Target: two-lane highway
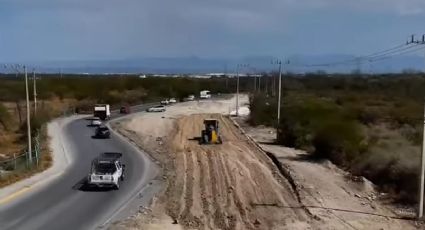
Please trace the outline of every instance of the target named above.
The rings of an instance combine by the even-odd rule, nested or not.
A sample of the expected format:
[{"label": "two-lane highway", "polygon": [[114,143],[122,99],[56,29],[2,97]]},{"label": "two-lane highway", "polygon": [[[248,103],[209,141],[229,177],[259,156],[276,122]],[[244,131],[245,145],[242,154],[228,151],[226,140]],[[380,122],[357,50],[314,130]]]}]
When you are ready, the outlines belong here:
[{"label": "two-lane highway", "polygon": [[[62,230],[91,229],[96,228],[112,216],[130,199],[155,176],[157,169],[145,154],[142,154],[127,142],[112,132],[111,139],[93,139],[94,128],[87,127],[88,121],[83,118],[72,122],[63,128],[64,136],[71,146],[74,161],[71,166],[63,174],[46,185],[28,192],[21,197],[0,206],[0,229],[22,230],[31,229],[58,229]],[[126,166],[126,176],[119,190],[88,190],[82,185],[91,167],[91,161],[103,152],[120,152],[124,153],[123,162]],[[147,106],[137,106],[134,110],[145,110]]]}]

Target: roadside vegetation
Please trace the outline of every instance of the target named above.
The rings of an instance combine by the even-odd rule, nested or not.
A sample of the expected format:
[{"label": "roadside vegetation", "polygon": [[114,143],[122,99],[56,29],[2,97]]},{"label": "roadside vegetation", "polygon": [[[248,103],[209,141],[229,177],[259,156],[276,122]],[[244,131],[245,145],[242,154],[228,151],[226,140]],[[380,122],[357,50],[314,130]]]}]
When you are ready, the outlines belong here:
[{"label": "roadside vegetation", "polygon": [[[282,116],[278,142],[287,146],[304,149],[311,153],[312,157],[329,159],[356,175],[364,176],[381,186],[383,190],[399,195],[397,197],[411,202],[416,196],[411,195],[417,193],[418,162],[422,135],[422,126],[423,100],[425,92],[425,80],[423,76],[409,75],[402,76],[396,75],[366,77],[352,76],[329,76],[323,73],[297,77],[285,76],[284,80]],[[108,103],[116,108],[122,105],[130,105],[154,101],[165,98],[174,97],[180,100],[191,94],[198,95],[201,90],[207,89],[215,93],[234,93],[236,88],[236,78],[217,77],[208,79],[200,79],[185,77],[154,77],[140,78],[136,76],[83,76],[71,75],[60,77],[53,75],[38,75],[37,86],[37,114],[31,118],[33,127],[42,128],[45,123],[55,117],[75,111],[90,112],[94,103]],[[0,161],[11,157],[11,153],[22,152],[26,147],[25,126],[26,122],[25,89],[23,78],[10,75],[0,75]],[[276,97],[277,79],[275,75],[264,75],[261,79],[261,83],[256,79],[249,77],[240,79],[240,90],[253,93],[250,100],[251,116],[249,122],[253,125],[276,126],[276,116],[277,102]],[[30,98],[34,95],[30,86]]]},{"label": "roadside vegetation", "polygon": [[[335,76],[330,77],[315,75],[301,78],[291,77],[285,77],[284,84],[282,109],[277,142],[286,146],[303,149],[309,152],[312,158],[319,159],[328,159],[357,176],[364,176],[380,186],[382,190],[391,194],[400,201],[414,203],[418,189],[419,163],[422,140],[423,106],[425,91],[425,78],[421,76],[387,76],[371,77],[347,76],[343,77]],[[249,121],[252,125],[258,125],[277,126],[276,118],[277,100],[271,91],[262,91],[252,95],[250,100],[251,114]]]},{"label": "roadside vegetation", "polygon": [[[45,124],[52,119],[59,116],[73,113],[77,111],[81,113],[91,113],[94,103],[108,103],[114,108],[124,105],[131,105],[148,102],[157,101],[164,98],[174,97],[181,100],[191,94],[198,95],[201,90],[207,89],[215,93],[226,93],[233,92],[236,87],[236,79],[220,77],[209,79],[200,79],[184,77],[154,77],[140,78],[136,76],[111,76],[64,75],[63,78],[53,74],[51,75],[37,75],[37,111],[34,113],[34,102],[30,104],[32,135],[36,135],[37,130],[46,132]],[[14,170],[8,162],[15,156],[23,154],[27,147],[26,122],[25,86],[23,76],[0,75],[0,187],[4,186],[31,175],[35,172],[46,169],[51,163],[51,158],[49,154],[43,155],[38,168],[25,169],[25,160],[23,156],[18,162],[19,170]],[[33,99],[32,78],[30,80],[29,94],[31,102]],[[246,88],[248,83],[242,80],[241,89]],[[47,134],[43,133],[43,144],[47,143]],[[42,151],[48,153],[47,148]]]}]

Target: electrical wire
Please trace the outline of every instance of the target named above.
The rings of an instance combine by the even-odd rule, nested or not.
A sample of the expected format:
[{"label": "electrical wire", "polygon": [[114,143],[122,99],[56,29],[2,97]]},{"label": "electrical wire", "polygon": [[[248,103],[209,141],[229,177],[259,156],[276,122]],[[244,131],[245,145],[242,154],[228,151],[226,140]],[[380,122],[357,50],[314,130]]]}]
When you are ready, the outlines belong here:
[{"label": "electrical wire", "polygon": [[386,57],[392,55],[398,55],[399,51],[403,53],[400,54],[409,53],[407,52],[402,52],[403,51],[411,51],[410,49],[414,48],[418,46],[418,44],[402,44],[404,45],[399,45],[395,47],[388,49],[376,52],[375,52],[371,54],[350,59],[342,61],[329,63],[317,64],[308,65],[304,65],[304,67],[329,67],[341,65],[355,64],[359,64],[366,61],[369,61]]}]

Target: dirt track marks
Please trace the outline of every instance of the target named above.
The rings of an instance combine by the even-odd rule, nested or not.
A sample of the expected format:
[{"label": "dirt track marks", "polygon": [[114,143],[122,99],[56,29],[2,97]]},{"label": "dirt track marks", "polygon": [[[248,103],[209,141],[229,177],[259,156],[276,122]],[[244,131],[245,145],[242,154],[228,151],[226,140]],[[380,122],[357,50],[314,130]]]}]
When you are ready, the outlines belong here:
[{"label": "dirt track marks", "polygon": [[[297,200],[290,187],[283,177],[277,175],[273,166],[265,155],[248,142],[230,120],[219,115],[193,115],[177,119],[176,131],[170,147],[174,154],[174,161],[177,174],[169,189],[179,191],[171,200],[173,205],[168,205],[168,212],[182,224],[188,228],[209,229],[271,229],[284,226],[295,228],[302,225],[304,229],[309,217],[301,210],[293,207],[299,207]],[[199,145],[197,141],[189,140],[200,136],[204,118],[212,118],[219,119],[220,125],[220,130],[224,143],[220,145]]]}]

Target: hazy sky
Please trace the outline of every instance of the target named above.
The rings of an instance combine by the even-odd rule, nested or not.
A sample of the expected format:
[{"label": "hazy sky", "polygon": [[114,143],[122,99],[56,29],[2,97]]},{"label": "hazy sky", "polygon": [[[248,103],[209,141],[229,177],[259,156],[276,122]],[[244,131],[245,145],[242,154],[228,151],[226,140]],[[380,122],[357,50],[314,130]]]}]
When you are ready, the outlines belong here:
[{"label": "hazy sky", "polygon": [[105,59],[119,59],[137,57],[178,57],[182,56],[217,57],[238,57],[256,55],[269,55],[281,57],[297,54],[349,54],[360,55],[395,46],[405,41],[408,35],[413,33],[420,35],[425,32],[425,0],[0,0],[0,61],[90,60]]}]

